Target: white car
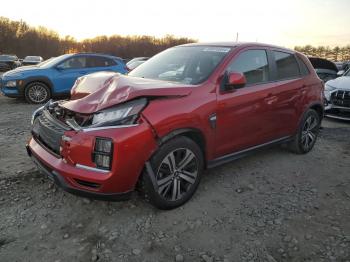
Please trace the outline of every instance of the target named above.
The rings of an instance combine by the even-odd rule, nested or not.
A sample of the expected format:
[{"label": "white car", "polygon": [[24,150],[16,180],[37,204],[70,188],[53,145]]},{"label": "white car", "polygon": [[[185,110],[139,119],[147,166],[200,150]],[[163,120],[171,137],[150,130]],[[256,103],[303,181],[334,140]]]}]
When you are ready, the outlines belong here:
[{"label": "white car", "polygon": [[342,75],[342,76],[332,80],[326,82],[325,87],[325,115],[328,117],[345,120],[350,120],[350,69]]}]

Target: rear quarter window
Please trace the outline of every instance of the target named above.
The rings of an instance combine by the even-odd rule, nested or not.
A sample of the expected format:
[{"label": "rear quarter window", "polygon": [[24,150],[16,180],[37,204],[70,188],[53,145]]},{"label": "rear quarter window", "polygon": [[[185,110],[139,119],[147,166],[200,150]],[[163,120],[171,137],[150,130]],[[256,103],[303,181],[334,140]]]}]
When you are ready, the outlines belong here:
[{"label": "rear quarter window", "polygon": [[305,76],[309,74],[310,74],[310,72],[307,66],[304,62],[300,57],[296,56],[296,58],[298,62],[300,70],[300,74],[303,76]]}]

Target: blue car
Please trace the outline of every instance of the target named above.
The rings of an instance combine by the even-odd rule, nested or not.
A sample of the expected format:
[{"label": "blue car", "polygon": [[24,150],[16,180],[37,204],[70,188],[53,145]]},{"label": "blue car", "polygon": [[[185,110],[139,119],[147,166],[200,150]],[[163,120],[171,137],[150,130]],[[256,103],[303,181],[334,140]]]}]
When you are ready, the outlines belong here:
[{"label": "blue car", "polygon": [[128,72],[126,65],[121,58],[107,55],[91,53],[81,53],[79,54],[66,54],[58,57],[52,58],[37,65],[21,67],[14,69],[3,74],[0,80],[0,89],[5,96],[12,97],[24,97],[27,102],[36,104],[43,103],[52,97],[70,94],[69,93],[77,78],[84,75],[99,71],[112,71],[124,74]]}]

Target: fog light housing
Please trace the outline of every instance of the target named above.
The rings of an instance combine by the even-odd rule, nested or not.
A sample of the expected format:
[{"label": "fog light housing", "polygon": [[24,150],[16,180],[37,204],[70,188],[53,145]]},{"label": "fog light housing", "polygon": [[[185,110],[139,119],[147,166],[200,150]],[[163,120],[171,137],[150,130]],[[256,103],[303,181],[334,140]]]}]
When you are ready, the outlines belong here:
[{"label": "fog light housing", "polygon": [[93,161],[96,165],[96,167],[102,169],[107,170],[111,170],[112,159],[113,155],[113,143],[111,139],[107,138],[103,138],[97,137],[95,140],[95,144],[92,159],[93,157]]}]

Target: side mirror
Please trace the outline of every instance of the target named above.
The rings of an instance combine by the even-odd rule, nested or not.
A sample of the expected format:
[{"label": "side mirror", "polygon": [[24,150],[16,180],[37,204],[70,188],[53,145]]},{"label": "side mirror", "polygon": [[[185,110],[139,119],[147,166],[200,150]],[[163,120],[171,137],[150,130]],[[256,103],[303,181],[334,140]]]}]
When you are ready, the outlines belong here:
[{"label": "side mirror", "polygon": [[60,71],[65,69],[65,67],[61,64],[60,64],[55,67],[55,68]]},{"label": "side mirror", "polygon": [[224,81],[223,90],[226,91],[231,91],[235,89],[243,88],[246,84],[247,82],[245,77],[244,74],[243,74],[239,72],[231,72],[225,74]]}]

